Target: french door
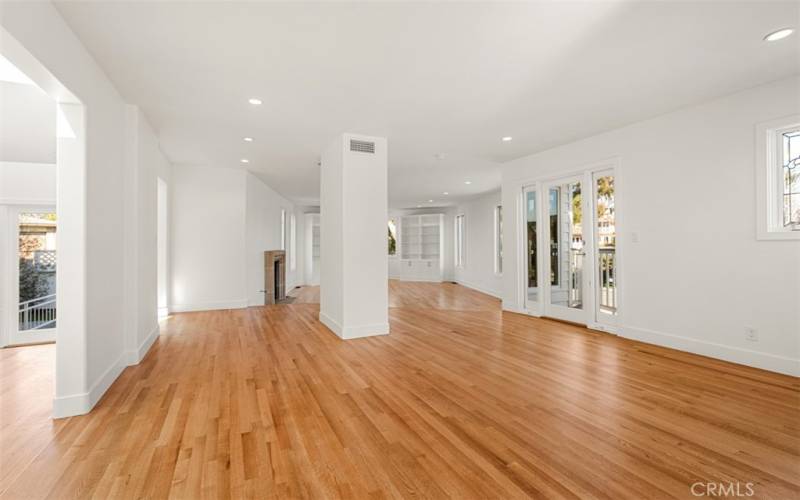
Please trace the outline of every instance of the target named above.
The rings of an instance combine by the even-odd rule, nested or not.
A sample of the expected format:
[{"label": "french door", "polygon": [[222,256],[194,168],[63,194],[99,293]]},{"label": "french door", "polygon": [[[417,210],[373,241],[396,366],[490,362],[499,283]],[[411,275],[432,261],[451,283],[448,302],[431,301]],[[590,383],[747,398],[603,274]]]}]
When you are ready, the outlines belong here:
[{"label": "french door", "polygon": [[548,180],[524,187],[522,195],[523,204],[523,284],[526,308],[530,313],[587,325],[597,329],[613,331],[617,321],[618,293],[618,261],[616,247],[618,225],[616,208],[615,173],[614,168],[595,168],[581,173]]},{"label": "french door", "polygon": [[10,288],[6,294],[8,301],[5,319],[8,333],[8,344],[17,345],[54,341],[56,336],[56,274],[57,270],[56,243],[56,234],[57,224],[54,206],[15,206],[8,210],[8,235],[7,262]]},{"label": "french door", "polygon": [[545,263],[542,275],[544,279],[543,287],[544,295],[543,309],[546,315],[564,320],[587,324],[587,289],[590,284],[586,271],[587,238],[587,223],[586,197],[582,195],[583,176],[563,178],[543,184],[543,193],[546,204],[544,222],[542,229],[545,254]]}]

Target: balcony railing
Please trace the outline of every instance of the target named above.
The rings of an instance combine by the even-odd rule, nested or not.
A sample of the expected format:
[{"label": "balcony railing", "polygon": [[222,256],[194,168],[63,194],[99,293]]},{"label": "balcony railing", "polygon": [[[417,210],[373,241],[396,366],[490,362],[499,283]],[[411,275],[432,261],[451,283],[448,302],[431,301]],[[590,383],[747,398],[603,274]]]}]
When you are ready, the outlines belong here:
[{"label": "balcony railing", "polygon": [[611,313],[616,312],[617,305],[616,268],[616,254],[614,246],[606,248],[600,248],[599,253],[599,266],[600,306],[601,310]]},{"label": "balcony railing", "polygon": [[53,294],[22,302],[19,305],[19,331],[49,328],[54,328],[56,323],[56,294]]}]

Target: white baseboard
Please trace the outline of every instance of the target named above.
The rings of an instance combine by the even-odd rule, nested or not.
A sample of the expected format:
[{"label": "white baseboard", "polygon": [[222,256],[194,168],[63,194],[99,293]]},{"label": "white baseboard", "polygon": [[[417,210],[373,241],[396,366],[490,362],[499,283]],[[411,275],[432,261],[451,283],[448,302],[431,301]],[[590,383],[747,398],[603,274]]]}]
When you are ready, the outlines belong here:
[{"label": "white baseboard", "polygon": [[160,328],[158,323],[154,328],[142,342],[136,350],[130,350],[126,351],[126,358],[127,366],[137,365],[144,358],[152,345],[158,337],[160,333]]},{"label": "white baseboard", "polygon": [[503,301],[502,306],[502,310],[511,312],[521,314],[527,315],[535,317],[539,317],[538,315],[534,315],[529,313],[526,309],[521,309],[514,306]]},{"label": "white baseboard", "polygon": [[235,309],[239,309],[248,307],[248,299],[239,299],[239,300],[215,302],[188,304],[173,304],[169,306],[169,312],[182,312],[205,311],[214,310]]},{"label": "white baseboard", "polygon": [[62,418],[86,414],[91,410],[126,367],[125,357],[122,353],[91,386],[88,392],[76,394],[68,396],[56,397],[53,400],[53,418]]},{"label": "white baseboard", "polygon": [[400,281],[409,282],[424,282],[441,283],[447,280],[442,279],[427,279],[423,278],[403,277],[397,277],[389,276],[389,279]]},{"label": "white baseboard", "polygon": [[655,331],[641,328],[627,327],[619,327],[620,336],[630,339],[692,353],[744,365],[793,376],[800,376],[800,360],[782,356],[714,343]]},{"label": "white baseboard", "polygon": [[455,282],[462,286],[466,287],[493,297],[500,299],[502,299],[502,294],[496,291],[487,289],[469,282],[459,280],[455,280]]},{"label": "white baseboard", "polygon": [[319,317],[320,321],[329,329],[339,337],[343,339],[352,339],[373,336],[385,335],[389,334],[390,327],[388,323],[351,326],[343,326],[331,318],[327,314],[320,312]]}]

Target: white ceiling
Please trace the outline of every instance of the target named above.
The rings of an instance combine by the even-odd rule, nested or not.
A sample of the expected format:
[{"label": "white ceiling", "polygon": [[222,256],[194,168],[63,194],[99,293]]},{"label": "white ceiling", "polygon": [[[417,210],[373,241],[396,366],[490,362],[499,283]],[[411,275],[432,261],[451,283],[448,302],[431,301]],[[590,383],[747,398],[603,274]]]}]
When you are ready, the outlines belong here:
[{"label": "white ceiling", "polygon": [[[594,2],[588,3],[376,3],[344,4],[253,3],[59,2],[58,9],[130,103],[139,104],[159,132],[163,150],[174,163],[240,167],[239,158],[250,158],[247,167],[283,194],[299,203],[315,204],[319,189],[318,152],[338,133],[348,131],[389,137],[390,206],[440,205],[496,188],[500,181],[499,163],[579,138],[800,72],[800,42],[797,34],[781,42],[765,43],[761,37],[779,27],[800,24],[800,3],[649,3]],[[246,103],[249,97],[260,97],[265,104],[256,108]],[[256,138],[252,144],[241,141],[244,135]],[[501,136],[514,136],[512,142],[500,142]]]}]

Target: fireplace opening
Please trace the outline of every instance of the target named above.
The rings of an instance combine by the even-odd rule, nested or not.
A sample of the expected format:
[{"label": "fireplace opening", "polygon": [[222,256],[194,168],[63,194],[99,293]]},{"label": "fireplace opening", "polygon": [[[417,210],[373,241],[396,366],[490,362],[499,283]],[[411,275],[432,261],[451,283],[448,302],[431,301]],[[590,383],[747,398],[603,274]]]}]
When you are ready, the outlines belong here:
[{"label": "fireplace opening", "polygon": [[273,296],[274,303],[278,302],[282,299],[281,294],[282,287],[281,284],[281,276],[280,261],[276,259],[274,262],[274,266],[273,273],[274,277]]}]

